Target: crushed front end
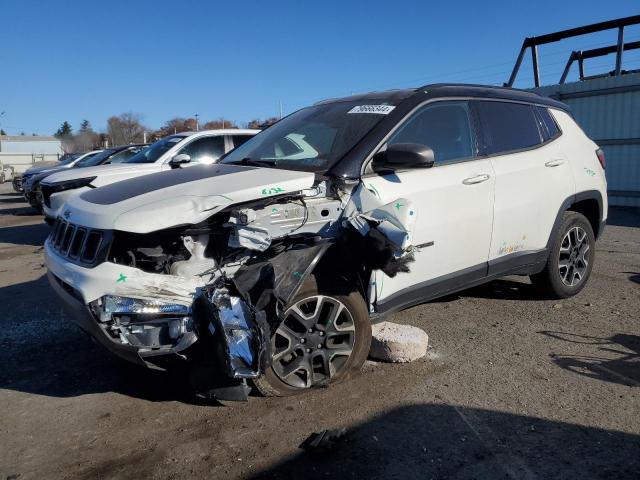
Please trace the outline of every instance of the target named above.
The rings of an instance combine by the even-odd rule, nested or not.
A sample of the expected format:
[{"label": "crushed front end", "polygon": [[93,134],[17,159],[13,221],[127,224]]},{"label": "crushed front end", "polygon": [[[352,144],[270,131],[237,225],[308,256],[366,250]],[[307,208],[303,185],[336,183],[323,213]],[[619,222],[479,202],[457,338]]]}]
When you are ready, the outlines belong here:
[{"label": "crushed front end", "polygon": [[[408,270],[406,263],[411,260],[410,225],[397,209],[388,208],[360,183],[350,185],[305,174],[298,183],[287,188],[260,186],[251,199],[236,203],[227,195],[220,201],[210,199],[191,201],[191,220],[155,218],[149,221],[155,226],[162,221],[173,226],[151,231],[140,231],[147,214],[143,211],[135,218],[130,210],[118,217],[137,228],[101,228],[99,221],[89,214],[86,198],[65,207],[71,218],[58,217],[45,246],[46,258],[51,284],[74,314],[77,324],[114,353],[130,361],[151,367],[164,368],[175,362],[189,367],[192,382],[200,394],[221,399],[243,399],[248,393],[247,380],[259,378],[271,365],[274,333],[282,321],[283,313],[303,284],[320,271],[327,278],[349,282],[369,303],[370,277],[373,270],[379,269],[391,275]],[[411,202],[402,201],[408,210]]]}]

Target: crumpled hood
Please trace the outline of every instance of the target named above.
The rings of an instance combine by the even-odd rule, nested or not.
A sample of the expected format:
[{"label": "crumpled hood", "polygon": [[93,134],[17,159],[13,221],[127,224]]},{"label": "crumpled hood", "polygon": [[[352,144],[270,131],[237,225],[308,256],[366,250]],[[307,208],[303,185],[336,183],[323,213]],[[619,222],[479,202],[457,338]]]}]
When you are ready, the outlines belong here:
[{"label": "crumpled hood", "polygon": [[136,233],[147,233],[175,226],[199,223],[228,206],[262,198],[289,193],[311,188],[315,179],[314,173],[224,164],[214,164],[171,170],[122,181],[76,195],[68,200],[62,214],[72,223],[99,229],[112,229]]},{"label": "crumpled hood", "polygon": [[110,164],[91,167],[78,167],[69,169],[62,172],[57,172],[46,179],[43,183],[49,185],[70,180],[81,179],[91,177],[96,177],[90,184],[96,187],[110,184],[122,180],[134,177],[158,172],[162,170],[162,164],[150,163],[148,164]]}]

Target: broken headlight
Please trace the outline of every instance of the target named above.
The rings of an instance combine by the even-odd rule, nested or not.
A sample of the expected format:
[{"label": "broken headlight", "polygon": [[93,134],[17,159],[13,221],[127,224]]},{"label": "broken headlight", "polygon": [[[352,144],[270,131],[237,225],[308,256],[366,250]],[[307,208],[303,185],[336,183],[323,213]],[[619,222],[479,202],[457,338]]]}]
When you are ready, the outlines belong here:
[{"label": "broken headlight", "polygon": [[129,344],[137,347],[154,349],[175,347],[184,343],[186,347],[195,340],[190,307],[182,304],[166,302],[153,299],[142,299],[112,295],[107,295],[90,305],[102,326],[113,338],[117,338],[124,344]]},{"label": "broken headlight", "polygon": [[185,315],[189,315],[189,307],[179,304],[162,302],[158,300],[149,300],[110,295],[107,295],[102,298],[102,309],[105,314],[160,314]]}]

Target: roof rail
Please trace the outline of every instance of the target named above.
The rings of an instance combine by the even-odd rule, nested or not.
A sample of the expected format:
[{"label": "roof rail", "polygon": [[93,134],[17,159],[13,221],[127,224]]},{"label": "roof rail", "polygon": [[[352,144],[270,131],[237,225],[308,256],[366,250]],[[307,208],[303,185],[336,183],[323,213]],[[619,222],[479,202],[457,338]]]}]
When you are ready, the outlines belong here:
[{"label": "roof rail", "polygon": [[[632,25],[640,24],[640,15],[626,17],[565,30],[536,37],[528,37],[524,40],[516,61],[514,68],[508,81],[503,85],[507,87],[512,87],[515,81],[527,49],[531,48],[533,70],[535,87],[540,87],[540,81],[537,46],[541,45],[556,42],[564,39],[597,32],[614,29],[618,29],[618,40],[616,45],[612,47],[605,47],[605,49],[614,48],[610,53],[616,52],[615,76],[619,76],[622,72],[622,59],[624,50],[628,49],[624,42],[624,27]],[[572,62],[571,60],[563,73],[563,79],[565,80]],[[578,59],[579,65],[583,65],[579,58],[574,58],[574,60]],[[581,79],[584,79],[583,71],[581,71]],[[606,54],[602,53],[592,56],[600,56]],[[638,42],[634,42],[630,45],[633,45]],[[592,58],[583,56],[582,58]]]}]

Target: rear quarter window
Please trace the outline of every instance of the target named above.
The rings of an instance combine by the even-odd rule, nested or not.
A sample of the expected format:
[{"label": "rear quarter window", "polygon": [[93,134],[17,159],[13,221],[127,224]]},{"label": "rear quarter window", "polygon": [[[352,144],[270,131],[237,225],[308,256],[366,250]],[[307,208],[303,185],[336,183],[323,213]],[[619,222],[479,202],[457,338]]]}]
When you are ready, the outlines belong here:
[{"label": "rear quarter window", "polygon": [[498,154],[530,148],[542,143],[542,139],[535,114],[532,106],[527,104],[493,101],[476,101],[482,133],[482,146],[485,154]]},{"label": "rear quarter window", "polygon": [[545,141],[554,138],[560,134],[560,130],[554,119],[549,111],[549,109],[545,107],[535,107],[540,120],[541,129],[543,137]]}]

